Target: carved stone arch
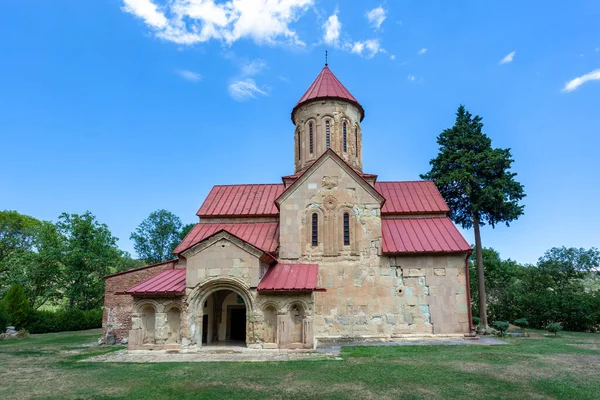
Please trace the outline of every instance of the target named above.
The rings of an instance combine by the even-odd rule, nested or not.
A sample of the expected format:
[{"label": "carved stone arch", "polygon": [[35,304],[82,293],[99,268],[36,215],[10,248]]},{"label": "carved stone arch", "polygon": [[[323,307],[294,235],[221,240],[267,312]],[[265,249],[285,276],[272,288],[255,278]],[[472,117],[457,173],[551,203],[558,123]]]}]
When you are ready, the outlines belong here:
[{"label": "carved stone arch", "polygon": [[[303,240],[302,254],[306,254],[310,248],[310,253],[315,252],[322,253],[325,248],[325,239],[328,232],[326,218],[327,213],[320,204],[318,205],[312,203],[307,206],[301,219],[301,236]],[[316,213],[318,217],[318,245],[316,248],[312,246],[312,215]]]},{"label": "carved stone arch", "polygon": [[260,303],[259,309],[262,311],[266,310],[265,309],[270,307],[274,308],[278,313],[280,309],[280,305],[277,301],[269,299],[270,300],[266,300]]},{"label": "carved stone arch", "polygon": [[202,344],[203,314],[203,305],[210,295],[216,292],[223,290],[231,291],[239,295],[243,300],[245,305],[247,326],[246,338],[246,344],[248,344],[248,338],[254,337],[253,319],[255,312],[255,303],[250,291],[250,286],[241,279],[230,277],[216,277],[205,280],[197,285],[190,293],[188,297],[189,301],[188,325],[192,327],[190,336],[191,342],[199,346],[203,345]]},{"label": "carved stone arch", "polygon": [[[317,149],[318,136],[317,133],[317,120],[313,117],[308,118],[303,127],[304,132],[305,132],[304,136],[305,140],[305,150],[306,158],[309,159],[315,158],[318,150]],[[313,150],[311,154],[310,150],[310,125],[312,123],[312,128]]]},{"label": "carved stone arch", "polygon": [[165,304],[164,305],[164,312],[167,313],[173,308],[175,308],[179,309],[180,312],[184,312],[183,311],[182,303],[180,301],[172,300]]},{"label": "carved stone arch", "polygon": [[327,150],[327,140],[326,136],[327,130],[327,126],[326,124],[329,120],[330,142],[330,148],[336,151],[335,144],[336,138],[335,131],[336,123],[334,115],[328,113],[321,116],[320,118],[322,130],[321,140],[323,152]]},{"label": "carved stone arch", "polygon": [[[343,204],[337,209],[335,224],[336,230],[335,234],[336,242],[336,247],[341,251],[350,249],[352,255],[358,254],[358,245],[360,241],[360,228],[358,219],[355,212],[354,207],[348,204]],[[350,246],[344,246],[344,214],[349,214],[349,226]]]},{"label": "carved stone arch", "polygon": [[151,299],[140,299],[135,301],[133,311],[135,313],[141,313],[141,311],[145,306],[149,305],[153,307],[155,313],[164,312],[164,307],[162,304],[155,300]]},{"label": "carved stone arch", "polygon": [[[351,154],[350,150],[353,136],[352,133],[352,124],[349,118],[343,113],[340,119],[340,150],[341,154],[347,155]],[[346,151],[344,151],[344,124],[346,124]]]},{"label": "carved stone arch", "polygon": [[308,303],[305,300],[297,298],[293,298],[288,300],[284,302],[281,308],[281,313],[285,313],[289,312],[292,308],[293,306],[297,305],[301,306],[305,314],[306,315],[310,315],[312,314],[312,310]]},{"label": "carved stone arch", "polygon": [[240,279],[232,277],[218,277],[207,279],[199,283],[190,293],[188,297],[190,300],[190,308],[197,312],[202,310],[201,307],[210,294],[222,290],[227,290],[235,292],[241,296],[244,301],[247,310],[254,311],[254,304],[253,299],[249,291],[250,287],[247,283]]}]

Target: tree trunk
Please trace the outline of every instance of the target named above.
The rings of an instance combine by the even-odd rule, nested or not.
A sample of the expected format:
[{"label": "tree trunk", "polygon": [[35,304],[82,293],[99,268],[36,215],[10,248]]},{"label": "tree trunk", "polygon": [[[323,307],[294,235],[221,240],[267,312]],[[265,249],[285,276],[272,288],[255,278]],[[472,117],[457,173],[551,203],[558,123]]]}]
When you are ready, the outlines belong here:
[{"label": "tree trunk", "polygon": [[473,216],[474,232],[475,236],[476,258],[476,263],[478,282],[479,309],[480,323],[482,325],[487,329],[488,325],[486,306],[486,296],[484,272],[483,260],[479,220],[479,216],[474,211]]}]

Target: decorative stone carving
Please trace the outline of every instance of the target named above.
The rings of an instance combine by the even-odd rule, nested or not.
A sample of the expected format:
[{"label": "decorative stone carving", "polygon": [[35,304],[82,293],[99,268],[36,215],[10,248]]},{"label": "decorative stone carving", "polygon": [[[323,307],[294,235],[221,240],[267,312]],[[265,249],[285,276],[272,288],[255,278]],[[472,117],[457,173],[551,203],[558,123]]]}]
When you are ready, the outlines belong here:
[{"label": "decorative stone carving", "polygon": [[337,176],[324,176],[322,180],[322,185],[324,189],[326,189],[330,190],[338,187],[339,183],[339,177]]}]

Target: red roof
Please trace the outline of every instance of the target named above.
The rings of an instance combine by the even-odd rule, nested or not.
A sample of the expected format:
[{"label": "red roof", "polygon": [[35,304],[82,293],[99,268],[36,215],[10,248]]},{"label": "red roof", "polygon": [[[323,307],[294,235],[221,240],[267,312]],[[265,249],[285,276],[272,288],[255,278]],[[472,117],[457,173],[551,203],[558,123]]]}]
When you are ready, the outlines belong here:
[{"label": "red roof", "polygon": [[398,181],[394,182],[376,182],[374,188],[385,197],[386,201],[382,209],[382,214],[411,213],[445,213],[450,210],[435,185],[432,181]]},{"label": "red roof", "polygon": [[308,89],[295,106],[292,112],[292,119],[295,110],[302,104],[311,100],[326,98],[336,98],[349,101],[357,105],[361,112],[361,121],[364,117],[364,109],[356,99],[344,86],[331,71],[326,65]]},{"label": "red roof", "polygon": [[311,291],[317,289],[318,277],[318,264],[277,264],[269,269],[261,281],[257,288],[258,291]]},{"label": "red roof", "polygon": [[275,205],[274,201],[284,190],[283,184],[247,184],[245,185],[220,185],[214,186],[196,214],[201,217],[220,217],[257,216],[278,216],[278,211]]},{"label": "red roof", "polygon": [[[283,184],[245,184],[243,185],[220,185],[214,186],[197,213],[201,218],[220,217],[270,216],[278,216],[279,214],[274,201],[284,192],[285,188]],[[382,214],[433,213],[447,213],[449,209],[434,183],[430,181],[397,181],[395,182],[376,182],[374,187],[386,200],[382,210]],[[300,173],[283,178],[298,178]],[[368,176],[368,174],[361,174],[361,176]]]},{"label": "red roof", "polygon": [[144,294],[184,294],[186,285],[186,270],[179,268],[177,269],[172,269],[166,270],[132,287],[125,291],[125,294],[137,295]]},{"label": "red roof", "polygon": [[279,222],[262,222],[258,223],[204,223],[196,224],[174,251],[176,255],[190,248],[218,232],[222,230],[226,231],[231,234],[248,243],[265,252],[273,252],[278,248],[279,234]]},{"label": "red roof", "polygon": [[382,220],[382,249],[383,253],[407,253],[424,252],[437,253],[460,252],[470,251],[471,247],[466,241],[449,218],[445,217],[439,218],[419,218],[397,219],[386,219]]}]

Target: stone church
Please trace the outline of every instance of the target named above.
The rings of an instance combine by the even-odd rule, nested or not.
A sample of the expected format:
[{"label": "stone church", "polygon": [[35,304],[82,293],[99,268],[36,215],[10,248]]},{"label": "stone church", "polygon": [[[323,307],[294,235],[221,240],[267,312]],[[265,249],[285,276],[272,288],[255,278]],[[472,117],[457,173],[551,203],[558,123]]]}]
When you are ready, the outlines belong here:
[{"label": "stone church", "polygon": [[128,340],[129,349],[178,349],[189,351],[208,345],[235,343],[255,348],[314,348],[319,342],[361,340],[389,340],[406,336],[463,335],[471,332],[468,261],[471,248],[448,217],[449,208],[431,181],[377,181],[377,175],[364,172],[362,162],[362,122],[366,111],[326,65],[292,110],[291,117],[294,127],[294,174],[281,177],[282,183],[214,186],[198,210],[199,221],[174,251],[173,260],[107,276],[102,338],[108,342]]}]

